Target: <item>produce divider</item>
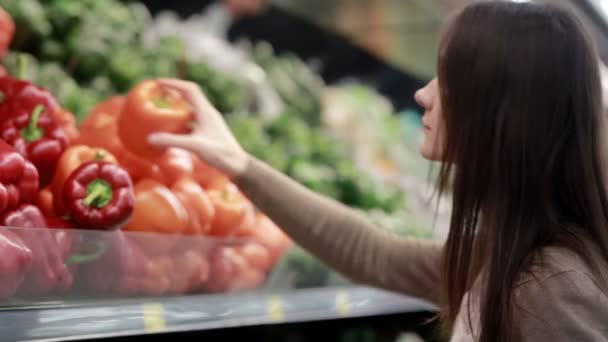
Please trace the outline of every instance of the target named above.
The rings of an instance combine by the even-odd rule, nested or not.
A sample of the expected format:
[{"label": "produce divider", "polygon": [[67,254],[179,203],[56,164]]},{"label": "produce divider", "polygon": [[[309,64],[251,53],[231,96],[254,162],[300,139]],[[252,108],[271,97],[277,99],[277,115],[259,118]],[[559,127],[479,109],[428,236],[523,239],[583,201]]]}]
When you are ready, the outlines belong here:
[{"label": "produce divider", "polygon": [[[185,19],[164,12],[153,19],[143,5],[135,1],[0,0],[0,32],[16,33],[0,39],[1,70],[0,81],[0,169],[12,171],[0,172],[0,246],[4,262],[0,264],[0,335],[43,340],[118,335],[343,317],[433,309],[417,300],[355,286],[298,247],[224,176],[184,149],[153,150],[146,144],[147,133],[158,131],[187,132],[192,113],[182,96],[154,80],[160,77],[176,77],[196,82],[223,114],[236,136],[249,152],[308,187],[335,199],[370,217],[380,228],[399,235],[433,238],[434,208],[426,197],[428,166],[416,154],[420,131],[417,112],[397,113],[390,101],[363,83],[328,86],[314,70],[294,54],[281,54],[264,42],[236,45],[208,32],[209,18],[198,16]],[[157,113],[158,108],[171,113],[171,120]],[[40,146],[53,146],[41,157]]]}]

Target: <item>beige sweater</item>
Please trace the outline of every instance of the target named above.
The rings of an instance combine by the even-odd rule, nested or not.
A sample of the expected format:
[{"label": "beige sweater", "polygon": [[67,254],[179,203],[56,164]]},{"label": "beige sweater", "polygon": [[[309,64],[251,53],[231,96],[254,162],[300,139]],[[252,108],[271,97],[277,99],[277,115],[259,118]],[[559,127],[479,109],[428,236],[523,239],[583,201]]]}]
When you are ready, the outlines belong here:
[{"label": "beige sweater", "polygon": [[[235,180],[240,189],[253,201],[255,205],[286,231],[296,242],[332,267],[355,281],[421,298],[434,303],[439,302],[442,244],[438,242],[409,239],[395,236],[374,227],[366,218],[338,203],[310,191],[261,162],[251,158],[245,173]],[[576,256],[564,250],[554,248],[543,251],[545,268],[537,271],[534,278],[526,281],[517,289],[516,318],[522,329],[521,334],[525,341],[608,341],[608,298],[593,281],[587,266]],[[453,334],[452,341],[473,341],[477,333],[476,308],[471,309],[472,324],[463,318],[468,317],[465,305],[461,310]],[[475,302],[475,291],[470,294]]]}]

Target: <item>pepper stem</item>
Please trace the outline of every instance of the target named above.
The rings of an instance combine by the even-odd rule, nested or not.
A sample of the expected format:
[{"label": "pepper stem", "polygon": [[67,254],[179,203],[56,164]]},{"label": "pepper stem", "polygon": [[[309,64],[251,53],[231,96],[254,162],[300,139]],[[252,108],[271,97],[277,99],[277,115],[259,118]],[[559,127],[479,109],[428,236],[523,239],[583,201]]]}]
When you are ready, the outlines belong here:
[{"label": "pepper stem", "polygon": [[154,105],[159,108],[164,109],[171,108],[171,103],[166,98],[162,97],[156,97],[151,100]]},{"label": "pepper stem", "polygon": [[79,264],[88,263],[96,260],[105,254],[107,248],[105,243],[102,241],[98,241],[96,246],[96,250],[89,254],[73,254],[69,256],[65,263],[67,265]]},{"label": "pepper stem", "polygon": [[97,208],[103,208],[112,200],[113,196],[113,190],[111,185],[106,181],[102,179],[97,179],[87,184],[87,194],[83,201],[85,205],[90,206]]},{"label": "pepper stem", "polygon": [[40,127],[38,125],[39,120],[41,116],[45,109],[44,105],[37,105],[34,109],[31,114],[30,120],[27,126],[21,130],[21,135],[27,142],[31,142],[39,139],[44,136],[44,130]]},{"label": "pepper stem", "polygon": [[17,73],[17,78],[20,79],[24,80],[26,76],[27,66],[28,62],[26,56],[23,54],[19,54],[17,57],[18,68]]},{"label": "pepper stem", "polygon": [[98,161],[103,161],[103,160],[105,156],[105,155],[104,151],[100,150],[98,150],[95,155],[95,160]]},{"label": "pepper stem", "polygon": [[0,103],[2,103],[5,99],[5,95],[4,93],[0,91]]}]

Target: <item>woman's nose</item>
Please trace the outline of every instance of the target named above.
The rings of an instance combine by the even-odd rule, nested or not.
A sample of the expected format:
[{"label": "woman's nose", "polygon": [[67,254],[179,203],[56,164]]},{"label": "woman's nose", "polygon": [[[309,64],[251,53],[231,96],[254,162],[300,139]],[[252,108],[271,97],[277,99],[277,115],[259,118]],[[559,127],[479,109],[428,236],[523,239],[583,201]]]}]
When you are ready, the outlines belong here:
[{"label": "woman's nose", "polygon": [[425,88],[422,88],[415,92],[414,98],[417,104],[426,109],[428,109],[429,102],[429,98],[426,92],[425,93]]}]

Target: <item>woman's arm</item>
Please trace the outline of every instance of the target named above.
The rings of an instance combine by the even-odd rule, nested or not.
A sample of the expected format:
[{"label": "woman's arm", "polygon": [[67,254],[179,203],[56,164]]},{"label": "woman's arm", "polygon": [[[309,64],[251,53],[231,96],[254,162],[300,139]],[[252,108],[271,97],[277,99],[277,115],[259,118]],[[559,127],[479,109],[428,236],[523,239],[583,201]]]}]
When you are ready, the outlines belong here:
[{"label": "woman's arm", "polygon": [[249,156],[242,148],[227,126],[222,116],[203,95],[195,83],[177,80],[162,80],[162,85],[176,89],[186,97],[193,106],[197,121],[191,134],[185,135],[179,134],[157,133],[149,137],[149,142],[159,147],[180,147],[196,153],[202,160],[233,178],[242,191],[253,201],[255,205],[286,231],[296,242],[345,275],[357,281],[426,299],[436,304],[438,297],[442,247],[439,243],[400,238],[377,229],[365,218],[336,202],[313,193],[261,162]]},{"label": "woman's arm", "polygon": [[440,280],[442,245],[437,242],[403,238],[388,233],[376,228],[363,216],[339,203],[312,192],[260,161],[250,157],[245,171],[235,178],[236,183],[255,205],[288,233],[297,243],[346,276],[356,281],[426,299],[434,303],[438,302]]}]

